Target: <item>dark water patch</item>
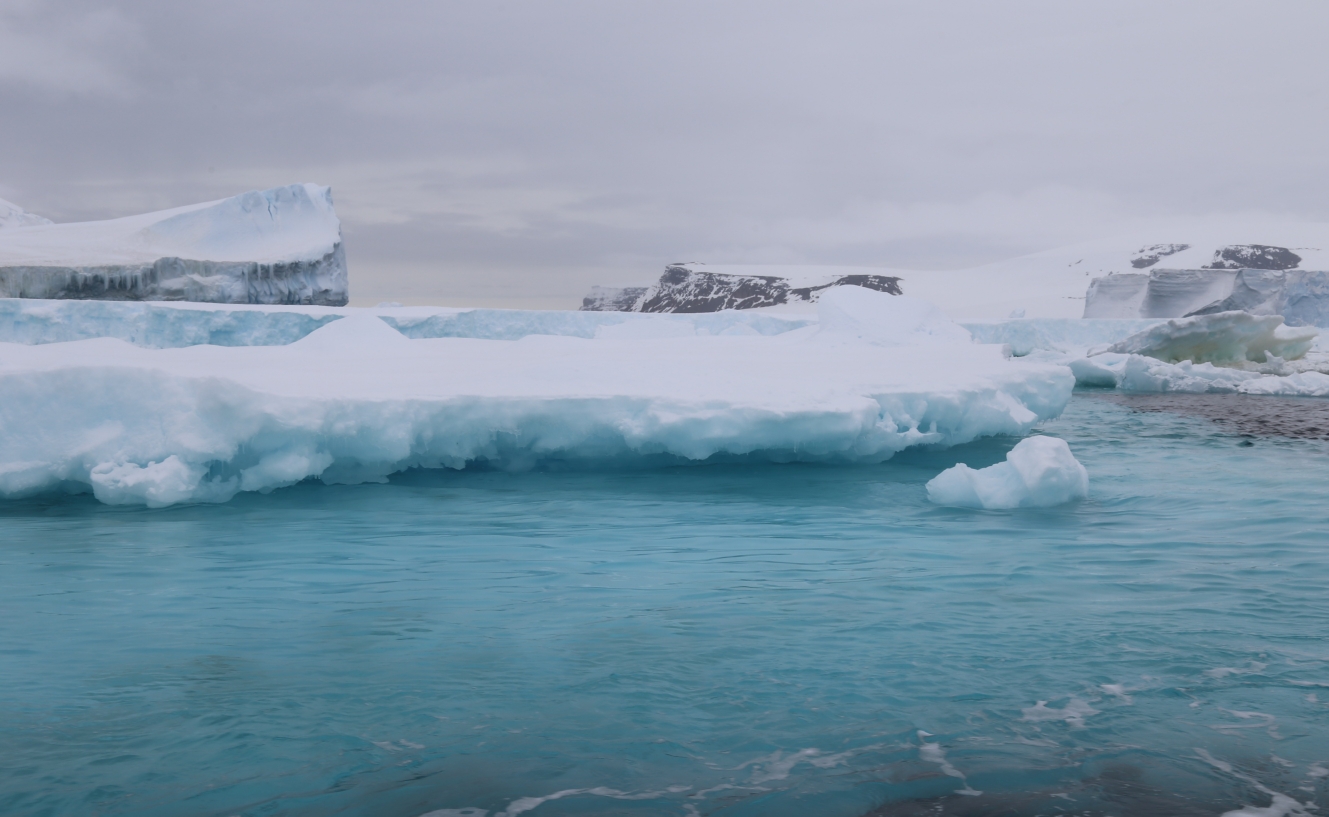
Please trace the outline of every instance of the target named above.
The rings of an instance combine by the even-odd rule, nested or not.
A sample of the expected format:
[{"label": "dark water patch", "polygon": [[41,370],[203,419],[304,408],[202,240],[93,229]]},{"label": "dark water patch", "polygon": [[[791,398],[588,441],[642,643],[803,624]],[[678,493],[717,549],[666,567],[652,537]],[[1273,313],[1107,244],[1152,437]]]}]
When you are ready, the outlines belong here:
[{"label": "dark water patch", "polygon": [[1109,394],[1093,394],[1097,398],[1119,404],[1139,412],[1166,412],[1184,416],[1208,419],[1235,433],[1257,437],[1278,437],[1304,439],[1329,440],[1329,400],[1318,398],[1279,397],[1238,394]]}]

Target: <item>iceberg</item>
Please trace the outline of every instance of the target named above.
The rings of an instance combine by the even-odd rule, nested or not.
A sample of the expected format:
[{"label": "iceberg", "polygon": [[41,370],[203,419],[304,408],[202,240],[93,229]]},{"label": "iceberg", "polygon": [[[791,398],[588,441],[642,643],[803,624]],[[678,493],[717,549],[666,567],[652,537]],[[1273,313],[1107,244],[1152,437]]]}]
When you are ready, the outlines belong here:
[{"label": "iceberg", "polygon": [[960,507],[994,509],[1055,506],[1087,497],[1089,484],[1088,472],[1075,458],[1064,440],[1046,436],[1033,436],[1021,441],[1009,452],[1005,461],[982,469],[973,469],[962,463],[945,470],[925,485],[929,500],[937,504]]},{"label": "iceberg", "polygon": [[[45,343],[0,343],[0,498],[54,490],[90,491],[103,502],[150,505],[225,501],[242,491],[267,491],[314,477],[333,484],[378,481],[407,468],[635,467],[720,460],[881,462],[908,447],[956,445],[987,435],[1022,435],[1064,409],[1075,381],[1066,366],[1010,361],[999,346],[970,343],[964,330],[939,318],[932,305],[861,289],[841,288],[821,301],[825,326],[809,324],[766,335],[738,321],[716,334],[646,332],[587,337],[528,334],[512,341],[464,337],[409,337],[376,313],[409,313],[410,309],[349,310],[286,345],[228,347],[205,344],[156,349],[109,337]],[[688,322],[642,322],[640,326],[689,326]]]},{"label": "iceberg", "polygon": [[0,298],[97,299],[144,301],[193,301],[223,303],[344,305],[349,300],[346,261],[329,188],[310,184],[299,184],[262,191],[254,191],[223,200],[106,221],[64,224],[22,224],[0,230]]},{"label": "iceberg", "polygon": [[1256,316],[1245,312],[1233,311],[1172,320],[1153,326],[1109,346],[1105,351],[1109,353],[1143,355],[1167,362],[1220,363],[1268,362],[1271,356],[1287,361],[1301,359],[1312,347],[1319,332],[1315,328],[1285,326],[1282,316]]}]

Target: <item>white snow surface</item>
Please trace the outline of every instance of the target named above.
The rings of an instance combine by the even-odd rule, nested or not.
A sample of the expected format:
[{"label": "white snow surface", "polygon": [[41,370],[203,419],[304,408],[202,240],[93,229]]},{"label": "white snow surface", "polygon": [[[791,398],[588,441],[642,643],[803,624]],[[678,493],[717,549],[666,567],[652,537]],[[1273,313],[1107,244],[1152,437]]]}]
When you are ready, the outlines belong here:
[{"label": "white snow surface", "polygon": [[15,228],[48,225],[53,223],[48,219],[28,212],[12,202],[0,199],[0,230]]},{"label": "white snow surface", "polygon": [[950,506],[989,509],[1008,509],[1020,507],[1045,507],[1059,505],[1088,497],[1089,478],[1086,470],[1075,458],[1064,440],[1046,436],[1033,436],[1021,441],[1009,452],[1005,461],[982,469],[974,469],[962,463],[945,470],[926,484],[928,496],[933,503]]},{"label": "white snow surface", "polygon": [[332,483],[379,481],[404,468],[489,466],[520,470],[556,461],[597,467],[741,457],[772,461],[881,461],[912,445],[955,445],[989,434],[1023,435],[1064,408],[1075,380],[1066,366],[1006,359],[1000,346],[976,344],[924,302],[848,287],[821,301],[823,326],[800,324],[774,335],[748,321],[710,316],[712,333],[696,331],[704,322],[669,320],[670,331],[594,335],[627,322],[597,323],[591,337],[527,334],[515,340],[408,336],[380,316],[415,326],[465,311],[174,308],[203,316],[234,312],[275,315],[343,315],[284,345],[226,347],[208,344],[153,348],[110,337],[40,343],[0,343],[0,496],[13,497],[52,489],[91,490],[102,502],[165,506],[181,502],[224,501],[241,491],[266,491],[313,477]]},{"label": "white snow surface", "polygon": [[225,199],[112,220],[58,224],[45,223],[0,231],[0,266],[80,267],[150,263],[164,257],[223,262],[269,262],[318,259],[331,253],[340,240],[340,224],[332,205],[330,188],[312,184],[298,184],[261,191],[253,191]]}]

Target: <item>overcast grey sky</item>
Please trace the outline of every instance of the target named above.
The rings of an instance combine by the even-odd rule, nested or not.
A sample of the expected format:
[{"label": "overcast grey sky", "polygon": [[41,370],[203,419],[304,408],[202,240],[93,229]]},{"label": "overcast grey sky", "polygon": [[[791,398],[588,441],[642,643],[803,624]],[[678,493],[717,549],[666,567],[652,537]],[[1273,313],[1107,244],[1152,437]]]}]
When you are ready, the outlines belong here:
[{"label": "overcast grey sky", "polygon": [[108,2],[0,0],[0,195],[59,222],[127,215],[303,180],[330,184],[343,222],[354,299],[573,308],[591,283],[647,282],[669,261],[856,264],[927,268],[964,266],[1133,229],[1157,219],[1240,216],[1329,221],[1329,4],[1322,0],[1031,2],[786,2],[776,0],[362,2],[257,0]]}]

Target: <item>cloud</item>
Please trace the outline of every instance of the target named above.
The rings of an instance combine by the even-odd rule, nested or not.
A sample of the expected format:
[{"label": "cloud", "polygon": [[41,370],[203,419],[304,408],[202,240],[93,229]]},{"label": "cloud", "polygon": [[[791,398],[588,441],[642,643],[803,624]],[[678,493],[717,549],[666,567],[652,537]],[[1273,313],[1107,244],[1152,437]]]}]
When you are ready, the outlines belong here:
[{"label": "cloud", "polygon": [[124,97],[132,91],[132,83],[115,63],[115,55],[136,44],[136,27],[117,10],[104,8],[78,9],[68,5],[28,0],[0,0],[0,82],[38,91]]},{"label": "cloud", "polygon": [[147,0],[116,6],[0,1],[0,182],[28,209],[59,219],[119,216],[301,180],[332,184],[357,280],[379,278],[456,301],[536,291],[574,305],[586,281],[649,279],[668,261],[839,263],[925,268],[966,266],[1182,218],[1329,220],[1321,182],[1329,168],[1320,135],[1329,123],[1329,52],[1318,46],[1329,12],[1322,0],[1257,5],[1241,0],[1069,4],[1053,0],[947,2],[766,0],[527,3],[510,0],[397,0],[371,5],[346,0],[206,3]]}]

